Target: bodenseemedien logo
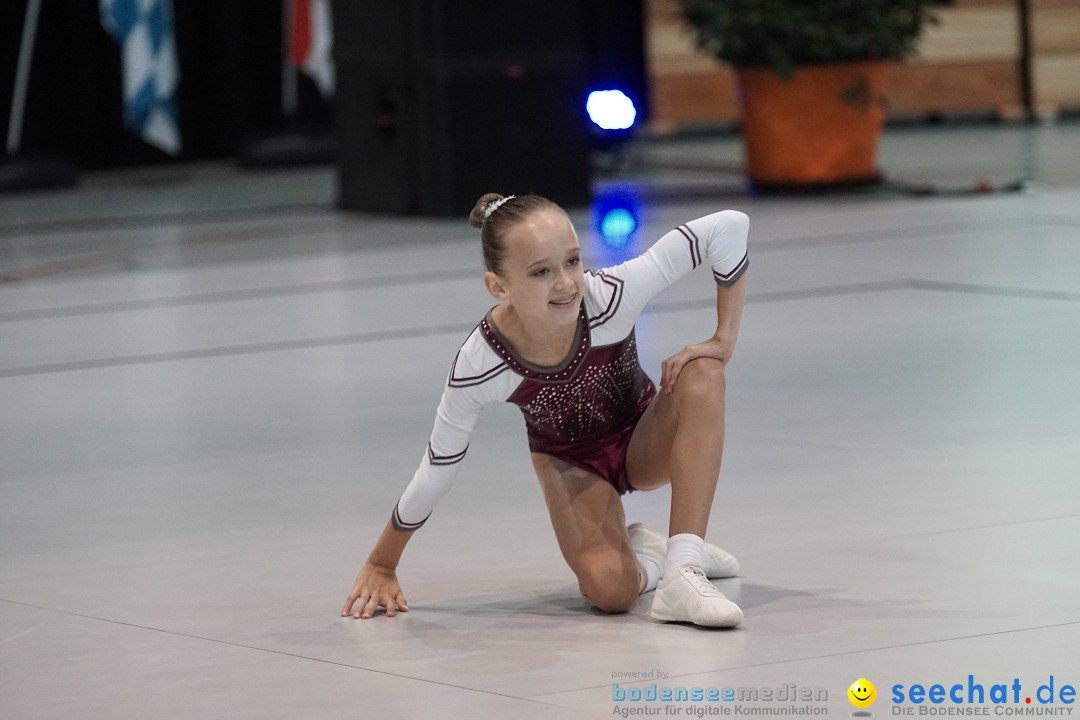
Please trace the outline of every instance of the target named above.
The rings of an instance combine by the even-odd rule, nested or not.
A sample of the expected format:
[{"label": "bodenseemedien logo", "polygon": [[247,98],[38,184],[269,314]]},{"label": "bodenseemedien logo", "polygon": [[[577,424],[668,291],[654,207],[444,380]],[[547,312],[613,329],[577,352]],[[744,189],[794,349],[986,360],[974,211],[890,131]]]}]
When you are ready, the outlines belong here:
[{"label": "bodenseemedien logo", "polygon": [[[784,718],[828,715],[828,689],[821,687],[806,687],[792,683],[763,687],[732,687],[672,686],[652,682],[643,686],[639,684],[625,685],[613,683],[611,687],[613,706],[612,714],[626,718],[639,715],[655,715],[702,718],[710,716],[759,716]],[[636,672],[614,672],[612,677],[667,677],[667,673],[653,675],[647,670],[647,674]]]}]

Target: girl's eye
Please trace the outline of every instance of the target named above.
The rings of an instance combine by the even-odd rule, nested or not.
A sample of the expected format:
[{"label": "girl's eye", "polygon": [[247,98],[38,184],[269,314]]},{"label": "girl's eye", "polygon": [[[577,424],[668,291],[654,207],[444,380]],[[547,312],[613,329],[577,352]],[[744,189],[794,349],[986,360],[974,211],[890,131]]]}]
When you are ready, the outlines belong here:
[{"label": "girl's eye", "polygon": [[541,277],[547,274],[549,269],[545,268],[541,268],[532,274],[536,277]]},{"label": "girl's eye", "polygon": [[573,267],[577,266],[581,262],[580,258],[574,258],[570,260],[569,259],[568,264],[569,266]]}]

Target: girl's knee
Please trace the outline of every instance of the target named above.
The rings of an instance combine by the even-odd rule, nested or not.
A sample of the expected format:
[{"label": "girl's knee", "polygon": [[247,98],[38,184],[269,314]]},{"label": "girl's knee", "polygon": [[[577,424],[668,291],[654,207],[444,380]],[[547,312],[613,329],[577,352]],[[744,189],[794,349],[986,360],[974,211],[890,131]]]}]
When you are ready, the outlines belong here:
[{"label": "girl's knee", "polygon": [[726,381],[725,366],[723,362],[710,358],[697,358],[689,362],[682,368],[675,386],[675,392],[680,398],[698,400],[704,399],[723,400],[726,389]]},{"label": "girl's knee", "polygon": [[640,591],[640,579],[636,562],[629,561],[611,552],[607,558],[594,557],[577,570],[579,586],[584,597],[603,612],[615,614],[628,612],[635,603]]}]

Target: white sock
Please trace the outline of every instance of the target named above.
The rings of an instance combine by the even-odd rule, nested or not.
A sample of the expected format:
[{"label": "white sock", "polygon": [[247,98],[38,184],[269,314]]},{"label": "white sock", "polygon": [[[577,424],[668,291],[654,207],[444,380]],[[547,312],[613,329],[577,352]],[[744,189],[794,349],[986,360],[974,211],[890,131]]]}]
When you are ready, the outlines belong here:
[{"label": "white sock", "polygon": [[702,561],[704,545],[704,541],[701,537],[688,533],[684,533],[669,537],[667,544],[667,550],[662,577],[669,577],[675,575],[680,567],[688,565],[700,566]]},{"label": "white sock", "polygon": [[646,556],[642,554],[635,555],[641,571],[645,577],[645,585],[641,593],[649,592],[655,589],[661,577],[662,569],[660,565],[654,558]]}]

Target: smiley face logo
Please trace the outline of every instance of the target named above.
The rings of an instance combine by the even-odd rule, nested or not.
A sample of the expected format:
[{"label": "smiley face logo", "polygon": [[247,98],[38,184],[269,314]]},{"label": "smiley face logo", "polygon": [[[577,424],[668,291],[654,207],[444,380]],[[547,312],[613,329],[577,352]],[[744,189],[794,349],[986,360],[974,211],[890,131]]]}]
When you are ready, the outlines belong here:
[{"label": "smiley face logo", "polygon": [[860,678],[849,687],[848,692],[848,696],[851,703],[858,708],[866,708],[873,704],[876,698],[876,690],[873,684],[864,678]]}]

